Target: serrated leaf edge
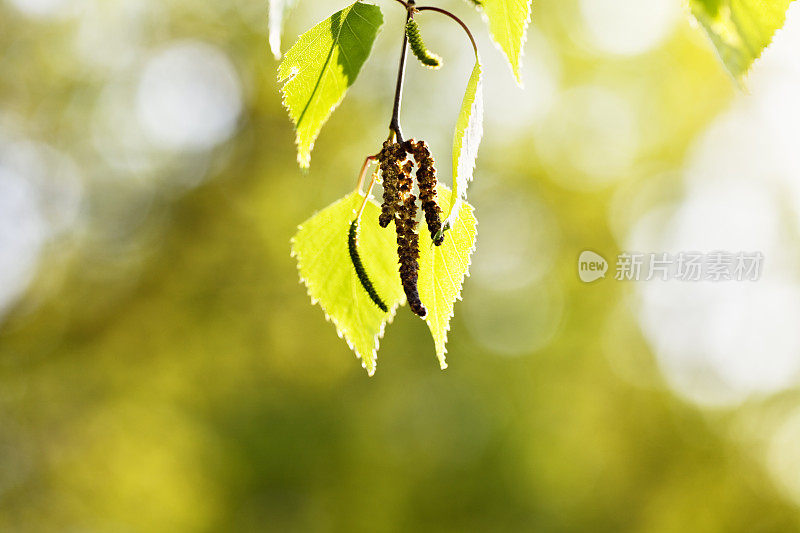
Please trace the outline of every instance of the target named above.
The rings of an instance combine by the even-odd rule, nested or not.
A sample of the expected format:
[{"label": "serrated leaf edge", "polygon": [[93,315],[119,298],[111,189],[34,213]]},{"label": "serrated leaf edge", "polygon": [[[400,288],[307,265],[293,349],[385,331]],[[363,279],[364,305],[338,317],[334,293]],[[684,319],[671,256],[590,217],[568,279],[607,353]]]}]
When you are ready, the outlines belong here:
[{"label": "serrated leaf edge", "polygon": [[[447,369],[448,365],[446,361],[448,335],[451,328],[451,324],[452,320],[455,315],[455,303],[463,300],[462,296],[464,284],[470,275],[471,258],[477,246],[478,228],[478,220],[474,213],[474,206],[465,202],[461,202],[459,209],[464,206],[471,210],[472,215],[475,220],[475,234],[473,242],[467,253],[466,270],[462,276],[460,282],[460,288],[453,303],[453,308],[447,319],[447,323],[444,329],[442,343],[442,352],[440,353],[436,350],[437,359],[439,360],[441,370]],[[424,319],[430,330],[430,326],[431,315],[430,314]]]},{"label": "serrated leaf edge", "polygon": [[[785,29],[786,17],[786,13],[784,13],[782,25],[774,30],[765,44],[756,54],[745,69],[738,77],[729,69],[722,56],[718,48],[714,43],[712,36],[705,24],[699,19],[692,8],[689,0],[684,3],[684,8],[688,13],[690,20],[696,24],[702,30],[706,37],[707,41],[724,70],[730,77],[740,90],[747,92],[747,87],[746,82],[753,68],[767,49],[772,45],[777,35]],[[795,0],[789,0],[790,7]]]},{"label": "serrated leaf edge", "polygon": [[[466,200],[466,190],[473,179],[477,161],[478,150],[482,141],[483,133],[484,100],[483,89],[483,68],[479,54],[476,53],[476,63],[471,72],[467,86],[467,92],[473,75],[476,69],[478,70],[478,81],[474,98],[469,110],[467,123],[460,137],[460,143],[457,155],[455,148],[458,137],[454,135],[452,158],[452,166],[453,180],[451,193],[453,197],[450,204],[449,211],[446,216],[445,227],[449,227],[457,217],[462,203]],[[472,121],[477,119],[479,133],[477,142],[478,146],[475,151],[475,157],[471,158],[463,190],[459,190],[457,183],[461,157],[463,157],[466,138],[470,130],[469,126]],[[456,134],[457,134],[463,109],[463,100],[456,124]],[[468,94],[465,92],[464,100]],[[476,105],[480,101],[480,106]]]},{"label": "serrated leaf edge", "polygon": [[[345,98],[348,87],[345,90],[345,92],[339,100],[331,106],[330,110],[327,116],[320,124],[319,131],[315,137],[310,141],[308,149],[308,156],[304,158],[301,154],[299,149],[300,145],[300,135],[297,129],[297,124],[291,116],[291,111],[286,101],[287,97],[285,89],[286,84],[294,78],[300,70],[294,66],[290,71],[288,75],[282,78],[278,73],[277,81],[281,85],[279,89],[282,96],[281,101],[282,107],[287,110],[291,121],[296,130],[295,137],[295,144],[298,149],[296,158],[300,168],[305,169],[310,168],[311,153],[312,153],[317,139],[322,129]],[[356,4],[370,5],[381,8],[373,3],[358,0],[348,7],[353,8]],[[381,11],[381,22],[376,29],[376,37],[382,27],[384,22],[383,14]],[[348,8],[346,7],[334,12],[324,19],[320,23],[330,18],[335,14]],[[341,26],[338,32],[341,33]],[[313,25],[311,29],[317,26]],[[278,68],[280,72],[280,64]]]},{"label": "serrated leaf edge", "polygon": [[491,31],[488,17],[483,6],[476,6],[480,12],[483,20],[489,29],[490,39],[496,49],[500,51],[511,68],[516,83],[519,87],[524,89],[524,83],[522,79],[521,71],[528,31],[532,19],[533,5],[533,0],[527,0],[528,12],[527,17],[524,23],[522,38],[520,42],[520,50],[516,65],[513,64],[503,48],[497,41]]},{"label": "serrated leaf edge", "polygon": [[[374,344],[372,352],[372,356],[373,363],[372,368],[368,368],[366,361],[365,354],[361,354],[344,331],[344,328],[336,318],[329,314],[324,305],[316,298],[311,294],[312,284],[303,277],[301,270],[301,257],[295,252],[294,247],[296,240],[294,236],[290,239],[290,257],[295,259],[300,284],[305,286],[307,295],[311,301],[312,305],[318,305],[323,311],[326,321],[330,322],[334,325],[338,337],[346,342],[351,351],[355,353],[356,357],[361,361],[362,368],[366,370],[369,377],[372,377],[375,373],[377,366],[378,353],[380,342],[385,333],[386,324],[391,324],[396,316],[397,310],[405,304],[405,300],[402,300],[392,306],[386,316],[379,331],[374,338]],[[347,198],[346,196],[329,205],[323,210],[333,206]],[[321,210],[317,210],[308,218],[314,218]],[[297,225],[297,233],[303,229],[303,224]],[[377,206],[370,197],[370,202]],[[355,209],[352,215],[356,215]]]}]

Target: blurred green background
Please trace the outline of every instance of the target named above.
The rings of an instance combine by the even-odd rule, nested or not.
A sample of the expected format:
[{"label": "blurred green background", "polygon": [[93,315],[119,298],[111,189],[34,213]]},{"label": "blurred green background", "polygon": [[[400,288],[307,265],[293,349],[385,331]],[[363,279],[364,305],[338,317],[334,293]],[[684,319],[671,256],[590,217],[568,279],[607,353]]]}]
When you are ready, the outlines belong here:
[{"label": "blurred green background", "polygon": [[[478,37],[487,70],[485,135],[470,196],[479,220],[478,246],[450,334],[447,371],[439,370],[427,328],[404,307],[388,329],[371,379],[301,287],[288,243],[298,224],[353,188],[360,163],[386,136],[404,11],[394,1],[380,1],[386,21],[373,54],[348,96],[320,134],[308,174],[297,170],[291,124],[280,102],[264,1],[134,0],[0,0],[0,530],[25,532],[364,531],[797,531],[800,527],[800,356],[798,259],[800,255],[800,104],[800,15],[796,6],[742,91],[729,79],[700,29],[693,27],[679,0],[537,0],[524,58],[525,90],[520,90],[468,1],[434,2],[463,16]],[[405,135],[427,139],[447,182],[452,129],[472,60],[469,44],[448,20],[427,13],[419,18],[428,45],[446,59],[438,73],[410,63],[402,118]],[[577,279],[576,257],[589,248],[612,262],[619,251],[760,250],[766,257],[761,281],[745,283],[618,282],[611,275],[588,286]],[[297,35],[345,4],[301,1],[286,20],[284,51]]]}]

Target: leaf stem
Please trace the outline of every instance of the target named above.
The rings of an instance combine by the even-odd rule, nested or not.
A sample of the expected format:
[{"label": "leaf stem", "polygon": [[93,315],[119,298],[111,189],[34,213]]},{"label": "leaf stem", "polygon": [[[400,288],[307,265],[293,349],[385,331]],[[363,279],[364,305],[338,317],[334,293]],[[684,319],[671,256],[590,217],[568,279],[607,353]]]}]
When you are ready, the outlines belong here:
[{"label": "leaf stem", "polygon": [[[367,189],[364,195],[364,198],[361,204],[357,214],[356,220],[360,220],[366,205],[369,199],[371,192],[376,180],[377,173],[373,173],[371,180]],[[358,192],[360,193],[360,188]]]},{"label": "leaf stem", "polygon": [[356,189],[359,193],[364,182],[365,175],[368,168],[371,162],[375,161],[378,157],[379,153],[374,155],[371,155],[366,157],[360,171]]}]

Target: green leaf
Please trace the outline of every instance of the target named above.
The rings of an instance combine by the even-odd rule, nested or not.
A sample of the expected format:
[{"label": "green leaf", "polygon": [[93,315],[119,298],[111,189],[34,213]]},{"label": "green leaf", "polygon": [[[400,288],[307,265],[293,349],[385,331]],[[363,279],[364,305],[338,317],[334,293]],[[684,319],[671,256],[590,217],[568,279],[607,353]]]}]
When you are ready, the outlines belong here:
[{"label": "green leaf", "polygon": [[296,128],[296,141],[298,148],[298,161],[301,167],[306,168],[310,165],[310,154],[320,130],[334,109],[343,99],[348,88],[354,83],[363,64],[369,56],[374,41],[383,19],[380,9],[374,5],[357,2],[333,15],[302,35],[286,54],[278,69],[278,81],[286,80],[282,87],[283,101]]},{"label": "green leaf", "polygon": [[[478,150],[483,134],[483,104],[482,71],[479,57],[476,54],[476,63],[469,80],[455,128],[452,153],[453,183],[454,192],[451,196],[449,206],[444,210],[446,221],[445,226],[452,226],[459,212],[456,206],[466,200],[466,192],[469,182],[472,178]],[[443,202],[442,205],[449,205]]]},{"label": "green leaf", "polygon": [[294,5],[297,0],[269,0],[269,12],[268,19],[269,43],[271,51],[276,59],[280,59],[281,55],[281,36],[284,19],[287,13]]},{"label": "green leaf", "polygon": [[522,51],[526,38],[526,31],[530,21],[532,0],[484,0],[480,3],[493,40],[506,56],[509,62],[517,83],[521,86],[522,82],[520,72]]},{"label": "green leaf", "polygon": [[[473,208],[469,203],[459,203],[457,216],[442,245],[434,246],[428,232],[420,231],[420,269],[418,283],[420,297],[428,312],[425,320],[433,337],[437,356],[442,369],[447,367],[445,360],[447,335],[454,312],[455,301],[460,299],[461,291],[470,263],[470,257],[475,245],[477,223]],[[451,199],[451,191],[440,184],[437,192],[443,203],[449,203]]]},{"label": "green leaf", "polygon": [[690,0],[692,13],[703,27],[710,38],[719,56],[731,75],[739,82],[752,64],[760,55],[763,49],[770,44],[774,32],[783,26],[787,9],[792,0]]},{"label": "green leaf", "polygon": [[302,224],[292,240],[292,255],[296,257],[301,280],[307,288],[313,303],[319,303],[327,319],[333,322],[339,334],[362,361],[362,365],[370,375],[374,375],[379,341],[383,334],[386,323],[391,321],[398,307],[405,299],[397,268],[395,233],[382,228],[377,224],[380,208],[370,200],[363,213],[358,244],[358,250],[365,268],[377,292],[390,309],[388,313],[382,312],[373,302],[359,281],[348,251],[348,229],[363,199],[359,193],[353,192],[313,216]]}]

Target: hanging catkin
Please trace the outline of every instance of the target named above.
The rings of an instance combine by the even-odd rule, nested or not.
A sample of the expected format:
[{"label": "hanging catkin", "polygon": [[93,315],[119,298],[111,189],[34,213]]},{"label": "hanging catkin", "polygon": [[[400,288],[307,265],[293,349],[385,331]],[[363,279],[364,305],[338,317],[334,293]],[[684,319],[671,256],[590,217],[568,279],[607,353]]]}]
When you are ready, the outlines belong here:
[{"label": "hanging catkin", "polygon": [[401,201],[399,188],[399,177],[402,172],[401,163],[406,157],[405,151],[400,144],[387,140],[378,156],[379,164],[384,192],[383,193],[383,202],[379,219],[380,226],[385,228],[394,218],[398,209],[401,205]]},{"label": "hanging catkin", "polygon": [[441,65],[441,57],[433,53],[427,49],[422,39],[419,28],[415,20],[411,19],[407,22],[406,31],[408,38],[409,45],[413,53],[422,64],[432,69],[438,69]]},{"label": "hanging catkin", "polygon": [[388,307],[379,296],[368,276],[365,268],[358,252],[358,239],[359,221],[357,217],[352,222],[349,229],[348,238],[348,246],[350,257],[359,280],[362,286],[376,306],[381,309],[384,313],[388,312]]},{"label": "hanging catkin", "polygon": [[379,222],[382,227],[386,227],[391,221],[395,221],[400,278],[409,306],[414,313],[422,317],[427,316],[427,311],[421,302],[417,286],[419,265],[419,237],[415,230],[416,226],[417,199],[413,192],[413,179],[411,175],[414,165],[413,161],[407,160],[407,144],[396,143],[387,140],[378,156],[382,175],[384,191]]},{"label": "hanging catkin", "polygon": [[441,216],[441,209],[438,204],[436,171],[431,153],[425,142],[421,140],[415,143],[410,139],[405,146],[406,150],[413,155],[417,166],[416,177],[420,195],[421,205],[431,237],[437,247],[444,242],[444,235],[441,231],[442,227]]},{"label": "hanging catkin", "polygon": [[419,252],[419,237],[415,230],[416,226],[416,197],[410,193],[405,199],[396,219],[396,228],[401,282],[410,308],[414,313],[423,318],[427,315],[427,311],[420,299],[418,288]]}]

